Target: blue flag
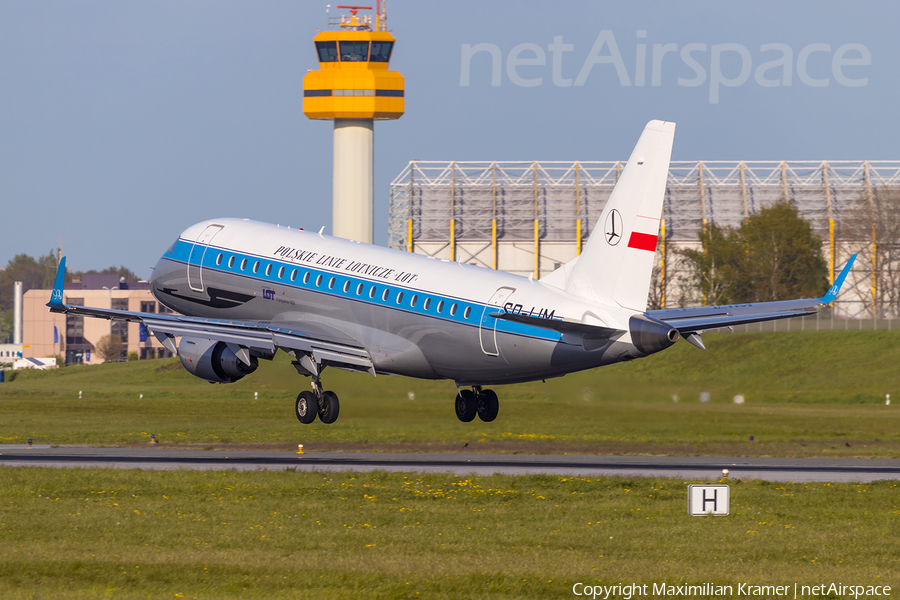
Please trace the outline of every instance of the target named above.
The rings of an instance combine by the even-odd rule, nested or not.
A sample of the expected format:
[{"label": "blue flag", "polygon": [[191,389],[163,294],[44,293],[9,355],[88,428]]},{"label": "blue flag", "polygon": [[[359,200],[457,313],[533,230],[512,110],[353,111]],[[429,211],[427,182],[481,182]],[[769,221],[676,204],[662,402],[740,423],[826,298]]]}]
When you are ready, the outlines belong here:
[{"label": "blue flag", "polygon": [[84,358],[84,362],[90,362],[91,358],[91,351],[92,350],[89,349],[85,350]]},{"label": "blue flag", "polygon": [[58,330],[56,325],[54,325],[54,342],[52,343],[56,344],[59,343],[59,335]]},{"label": "blue flag", "polygon": [[141,323],[139,325],[139,341],[143,343],[148,340],[148,330],[145,324]]}]

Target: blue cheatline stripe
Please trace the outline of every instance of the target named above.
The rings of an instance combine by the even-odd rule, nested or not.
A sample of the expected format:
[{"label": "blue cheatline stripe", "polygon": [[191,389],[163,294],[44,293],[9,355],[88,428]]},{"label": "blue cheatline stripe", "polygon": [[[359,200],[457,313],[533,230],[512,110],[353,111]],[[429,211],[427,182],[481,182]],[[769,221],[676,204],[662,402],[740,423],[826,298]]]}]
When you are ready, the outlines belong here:
[{"label": "blue cheatline stripe", "polygon": [[[389,284],[379,281],[344,275],[331,271],[274,260],[270,258],[238,252],[228,248],[208,246],[203,259],[202,269],[309,292],[315,292],[404,312],[480,328],[483,311],[488,305],[454,297],[441,295],[425,290]],[[505,320],[496,320],[496,331],[547,341],[560,341],[561,334],[554,331]],[[179,240],[170,256],[173,261],[187,265],[191,261],[194,242]],[[410,305],[413,296],[418,296],[415,308]],[[368,296],[373,286],[377,289],[374,297]],[[277,277],[282,266],[285,270],[281,279]],[[362,293],[358,295],[356,290],[361,283],[363,287]],[[454,303],[457,307],[454,315],[449,314]],[[424,307],[426,298],[430,300],[428,311]],[[240,267],[244,260],[248,261],[243,272]],[[397,302],[398,293],[403,293],[402,302]],[[308,283],[304,283],[305,273],[309,273]],[[438,304],[442,304],[442,312],[437,312]],[[272,266],[270,274],[266,274],[268,265]],[[349,283],[348,290],[344,291],[344,283]],[[254,274],[253,268],[258,262],[258,268]],[[291,280],[294,270],[296,274],[295,280]],[[466,309],[470,311],[467,319],[465,315]],[[320,276],[321,284],[315,285]],[[389,295],[384,299],[385,289]],[[234,263],[229,267],[231,257]]]}]

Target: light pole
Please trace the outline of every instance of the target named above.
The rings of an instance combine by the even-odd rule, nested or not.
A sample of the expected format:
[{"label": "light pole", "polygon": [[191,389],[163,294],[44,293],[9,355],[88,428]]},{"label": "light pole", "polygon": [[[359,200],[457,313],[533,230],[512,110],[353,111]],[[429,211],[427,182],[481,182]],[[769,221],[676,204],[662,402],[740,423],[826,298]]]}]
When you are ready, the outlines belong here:
[{"label": "light pole", "polygon": [[[101,287],[109,292],[109,308],[112,309],[112,291],[120,289],[116,286],[111,287],[104,286]],[[113,322],[110,318],[110,336],[113,335]]]},{"label": "light pole", "polygon": [[115,290],[119,290],[118,286],[113,286],[115,287],[110,288],[106,286],[102,286],[102,289],[108,290],[109,293],[110,309],[112,309],[112,302],[111,304],[112,296],[112,291]]}]

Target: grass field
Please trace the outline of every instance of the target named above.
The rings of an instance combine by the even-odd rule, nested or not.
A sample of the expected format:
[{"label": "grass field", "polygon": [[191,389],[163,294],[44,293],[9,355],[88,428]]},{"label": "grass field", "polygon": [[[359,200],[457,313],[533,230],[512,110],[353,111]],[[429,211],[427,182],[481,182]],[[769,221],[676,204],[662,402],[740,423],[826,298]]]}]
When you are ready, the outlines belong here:
[{"label": "grass field", "polygon": [[25,598],[366,598],[570,598],[575,582],[610,585],[620,583],[815,585],[834,581],[857,585],[900,585],[895,557],[900,556],[898,482],[855,484],[788,484],[731,481],[731,515],[720,517],[688,517],[685,481],[672,480],[522,476],[463,477],[440,475],[261,472],[155,472],[67,469],[3,468],[0,483],[0,596],[6,600]]},{"label": "grass field", "polygon": [[[189,375],[176,361],[148,361],[19,373],[12,382],[0,384],[0,443],[4,443],[99,444],[145,443],[151,433],[164,443],[199,444],[205,447],[236,445],[289,449],[302,442],[309,450],[469,450],[482,451],[813,456],[900,457],[900,332],[832,332],[719,334],[706,336],[706,353],[683,342],[648,358],[546,381],[498,388],[501,399],[500,417],[492,423],[458,423],[452,409],[453,383],[327,371],[324,382],[341,397],[341,418],[335,425],[300,426],[293,415],[293,399],[310,381],[297,375],[283,355],[234,385],[210,385]],[[699,403],[700,392],[710,392],[711,402]],[[737,406],[731,399],[742,393],[747,403]],[[884,406],[887,392],[898,400],[891,406]]]},{"label": "grass field", "polygon": [[[900,556],[900,483],[887,481],[860,485],[731,481],[731,515],[724,517],[688,517],[686,510],[686,482],[681,480],[520,476],[469,477],[382,473],[216,472],[22,468],[0,469],[0,598],[307,598],[311,599],[480,598],[571,598],[573,584],[818,585],[832,583],[900,586],[895,557]],[[883,404],[886,392],[900,399],[900,332],[810,332],[806,333],[707,335],[707,353],[683,343],[650,358],[549,381],[501,388],[501,414],[494,423],[458,423],[452,411],[453,384],[327,371],[325,383],[342,397],[341,419],[334,425],[301,426],[292,415],[292,398],[308,384],[282,357],[233,386],[209,385],[192,377],[172,361],[150,361],[25,373],[0,386],[0,443],[144,444],[151,432],[166,443],[219,447],[337,449],[900,457],[900,406]],[[731,402],[736,393],[746,396],[743,406]],[[699,403],[700,392],[710,392],[711,402]]]}]

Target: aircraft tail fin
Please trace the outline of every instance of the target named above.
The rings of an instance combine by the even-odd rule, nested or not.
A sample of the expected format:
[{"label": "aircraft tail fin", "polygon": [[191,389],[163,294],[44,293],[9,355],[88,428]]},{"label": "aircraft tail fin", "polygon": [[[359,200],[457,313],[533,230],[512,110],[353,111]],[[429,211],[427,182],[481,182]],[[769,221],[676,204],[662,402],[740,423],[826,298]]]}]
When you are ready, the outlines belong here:
[{"label": "aircraft tail fin", "polygon": [[63,309],[63,291],[65,282],[66,268],[66,256],[62,256],[60,260],[50,301],[47,303],[47,307],[51,309],[51,312],[59,312],[59,309]]},{"label": "aircraft tail fin", "polygon": [[674,136],[675,123],[654,120],[647,124],[634,149],[607,203],[579,257],[561,268],[566,275],[566,292],[593,301],[611,303],[642,312],[646,309]]}]

